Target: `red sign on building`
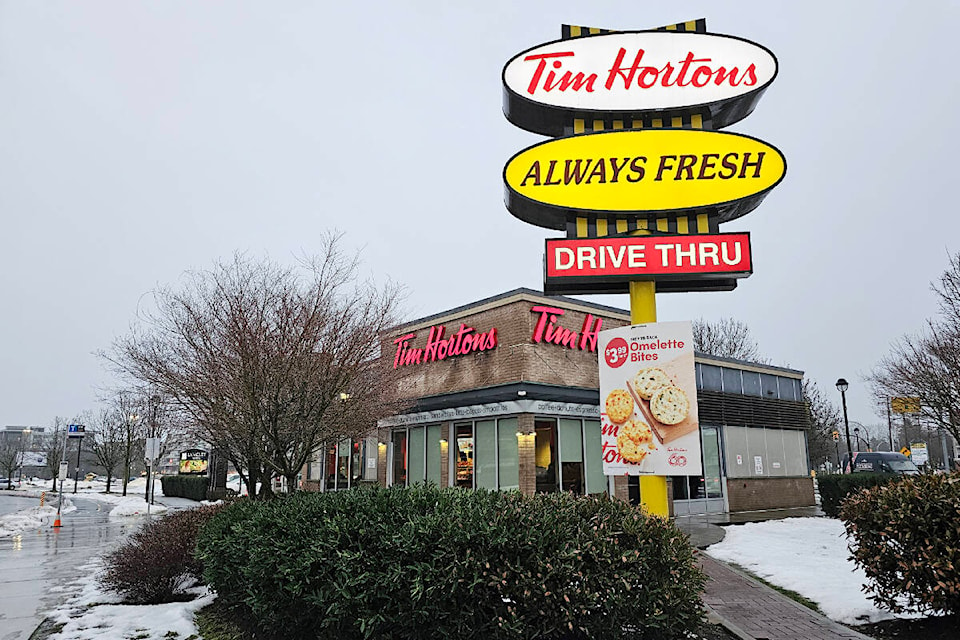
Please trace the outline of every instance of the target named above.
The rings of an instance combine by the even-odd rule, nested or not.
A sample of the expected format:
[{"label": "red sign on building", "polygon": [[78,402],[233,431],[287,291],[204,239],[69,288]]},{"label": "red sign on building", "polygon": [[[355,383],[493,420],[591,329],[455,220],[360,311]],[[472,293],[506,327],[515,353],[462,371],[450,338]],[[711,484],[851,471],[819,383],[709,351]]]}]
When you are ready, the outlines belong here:
[{"label": "red sign on building", "polygon": [[655,279],[659,282],[684,281],[715,278],[722,281],[746,277],[752,273],[749,233],[728,233],[704,235],[660,235],[573,239],[547,239],[546,244],[545,269],[545,287],[551,292],[574,292],[585,285],[592,287],[605,284],[615,288],[633,280]]}]

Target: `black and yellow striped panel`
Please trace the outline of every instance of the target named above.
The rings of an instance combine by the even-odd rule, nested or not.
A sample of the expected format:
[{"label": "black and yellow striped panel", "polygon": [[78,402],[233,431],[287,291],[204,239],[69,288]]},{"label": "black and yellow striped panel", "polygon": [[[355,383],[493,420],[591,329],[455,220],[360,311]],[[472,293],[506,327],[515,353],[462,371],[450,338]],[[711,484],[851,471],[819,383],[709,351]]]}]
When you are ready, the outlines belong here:
[{"label": "black and yellow striped panel", "polygon": [[[616,33],[616,30],[605,29],[575,25],[562,24],[561,27],[561,38],[566,40],[585,36],[609,33]],[[692,20],[659,27],[652,30],[657,31],[672,31],[683,32],[706,33],[706,18]]]},{"label": "black and yellow striped panel", "polygon": [[717,233],[719,225],[716,218],[704,214],[686,215],[648,219],[624,219],[613,216],[596,218],[578,217],[569,219],[567,225],[567,238],[593,238],[622,235],[649,235],[653,233],[676,234],[700,234]]},{"label": "black and yellow striped panel", "polygon": [[629,118],[609,116],[595,119],[575,118],[569,127],[564,127],[564,136],[577,135],[585,133],[590,133],[631,129],[654,129],[667,128],[700,129],[708,130],[712,128],[709,111],[705,109],[697,113],[685,113],[677,115],[645,115],[641,117]]}]

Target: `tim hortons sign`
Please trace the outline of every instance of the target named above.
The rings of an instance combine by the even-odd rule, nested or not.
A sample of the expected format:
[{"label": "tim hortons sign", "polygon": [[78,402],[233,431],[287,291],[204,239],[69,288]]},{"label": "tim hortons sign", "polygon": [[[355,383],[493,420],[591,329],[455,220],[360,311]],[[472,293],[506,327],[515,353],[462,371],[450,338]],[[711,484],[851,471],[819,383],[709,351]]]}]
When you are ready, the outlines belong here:
[{"label": "tim hortons sign", "polygon": [[698,113],[716,130],[741,120],[752,112],[763,93],[777,75],[777,59],[768,49],[749,41],[726,35],[677,32],[644,31],[611,33],[545,43],[523,52],[508,61],[503,70],[503,110],[508,120],[516,126],[542,135],[561,136],[574,118],[591,119],[613,116],[628,120],[656,114],[667,117]]},{"label": "tim hortons sign", "polygon": [[756,208],[771,189],[781,181],[786,171],[786,160],[777,148],[752,137],[717,131],[664,129],[658,130],[622,131],[582,135],[551,140],[525,149],[509,160],[504,170],[506,206],[513,215],[525,222],[550,229],[564,230],[569,216],[599,217],[648,218],[706,213],[724,222],[740,217]]},{"label": "tim hortons sign", "polygon": [[749,233],[728,233],[704,235],[666,235],[611,237],[587,239],[547,239],[545,256],[545,291],[551,294],[595,293],[599,287],[610,293],[627,291],[629,281],[656,280],[658,289],[669,290],[668,283],[676,283],[677,288],[697,287],[697,283],[714,281],[714,288],[724,288],[729,280],[749,276],[752,272]]}]

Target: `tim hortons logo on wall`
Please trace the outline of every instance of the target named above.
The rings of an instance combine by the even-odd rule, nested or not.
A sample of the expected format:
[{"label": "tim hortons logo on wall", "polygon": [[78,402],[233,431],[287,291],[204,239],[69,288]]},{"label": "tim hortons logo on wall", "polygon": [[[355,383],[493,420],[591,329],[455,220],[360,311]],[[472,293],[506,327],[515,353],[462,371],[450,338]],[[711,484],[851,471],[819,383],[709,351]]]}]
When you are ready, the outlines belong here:
[{"label": "tim hortons logo on wall", "polygon": [[532,342],[537,343],[545,342],[573,349],[596,352],[597,346],[598,334],[602,327],[602,318],[592,316],[592,314],[586,314],[582,327],[579,332],[570,330],[557,325],[558,318],[566,314],[564,309],[538,305],[531,308],[531,312],[540,314],[532,336]]},{"label": "tim hortons logo on wall", "polygon": [[422,348],[410,347],[410,341],[417,336],[415,332],[406,334],[395,339],[396,349],[394,364],[394,369],[404,366],[442,360],[450,357],[491,350],[497,346],[497,331],[495,327],[484,333],[477,332],[474,328],[461,324],[458,331],[445,339],[445,327],[441,325],[430,327],[426,346]]}]

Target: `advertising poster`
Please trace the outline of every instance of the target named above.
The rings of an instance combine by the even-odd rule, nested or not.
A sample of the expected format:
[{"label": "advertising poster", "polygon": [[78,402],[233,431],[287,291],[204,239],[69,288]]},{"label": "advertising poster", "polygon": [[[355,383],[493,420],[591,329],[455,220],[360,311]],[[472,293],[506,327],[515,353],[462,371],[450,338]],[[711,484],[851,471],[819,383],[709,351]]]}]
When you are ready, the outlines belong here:
[{"label": "advertising poster", "polygon": [[181,452],[180,456],[179,471],[180,474],[206,474],[208,465],[208,452],[203,450],[195,449],[192,449]]},{"label": "advertising poster", "polygon": [[700,476],[702,472],[692,330],[690,322],[666,322],[634,325],[599,332],[598,350],[600,385],[602,449],[604,475]]}]

